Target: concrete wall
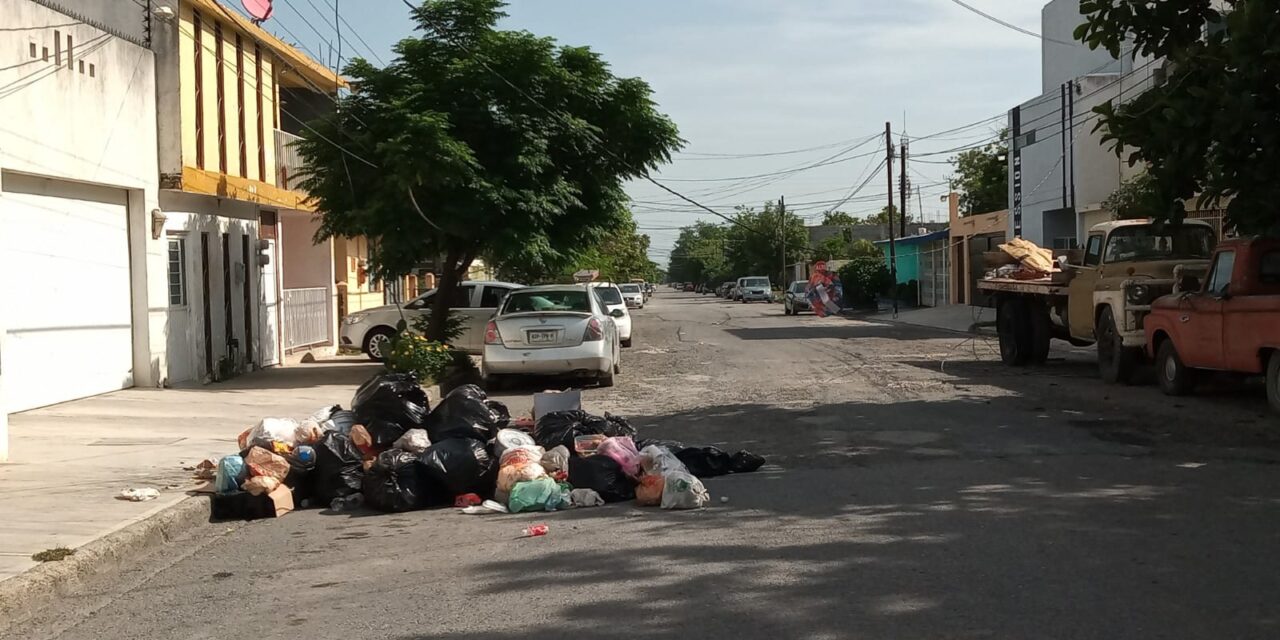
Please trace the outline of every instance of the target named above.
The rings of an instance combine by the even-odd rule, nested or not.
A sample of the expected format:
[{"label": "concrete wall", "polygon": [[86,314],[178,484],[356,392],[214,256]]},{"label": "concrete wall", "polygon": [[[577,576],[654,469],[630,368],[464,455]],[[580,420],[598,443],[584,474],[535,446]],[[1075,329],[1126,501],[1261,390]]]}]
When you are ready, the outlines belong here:
[{"label": "concrete wall", "polygon": [[35,0],[37,3],[123,39],[145,46],[146,42],[146,23],[147,15],[145,3],[140,0],[123,2],[111,0]]},{"label": "concrete wall", "polygon": [[[1057,90],[1059,86],[1081,76],[1097,73],[1119,73],[1128,69],[1123,59],[1115,59],[1104,49],[1092,50],[1082,43],[1076,43],[1073,33],[1076,27],[1085,21],[1079,11],[1079,0],[1054,0],[1043,6],[1041,32],[1046,39],[1042,40],[1042,92],[1046,94]],[[1050,40],[1075,43],[1070,47]]]}]

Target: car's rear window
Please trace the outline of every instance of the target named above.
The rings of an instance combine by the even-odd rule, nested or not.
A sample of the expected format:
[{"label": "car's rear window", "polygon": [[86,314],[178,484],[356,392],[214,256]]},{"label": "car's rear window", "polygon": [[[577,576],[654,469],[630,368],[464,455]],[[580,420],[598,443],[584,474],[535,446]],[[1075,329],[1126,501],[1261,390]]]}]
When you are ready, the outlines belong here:
[{"label": "car's rear window", "polygon": [[622,285],[621,289],[623,293],[641,293],[639,285]]},{"label": "car's rear window", "polygon": [[595,290],[602,301],[606,304],[611,305],[622,304],[623,300],[621,294],[617,288],[612,286],[607,287],[597,287]]},{"label": "car's rear window", "polygon": [[553,311],[590,312],[591,308],[586,291],[578,290],[568,290],[564,291],[514,292],[508,295],[504,313],[513,313]]}]

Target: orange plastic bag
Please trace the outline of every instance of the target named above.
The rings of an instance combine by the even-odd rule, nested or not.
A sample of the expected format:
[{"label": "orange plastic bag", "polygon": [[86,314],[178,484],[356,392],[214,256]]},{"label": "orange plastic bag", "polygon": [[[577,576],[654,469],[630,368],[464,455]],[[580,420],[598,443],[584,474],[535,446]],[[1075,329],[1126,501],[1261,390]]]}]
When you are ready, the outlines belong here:
[{"label": "orange plastic bag", "polygon": [[661,506],[665,482],[663,477],[659,475],[650,475],[646,474],[641,476],[638,484],[636,488],[636,501],[638,506]]}]

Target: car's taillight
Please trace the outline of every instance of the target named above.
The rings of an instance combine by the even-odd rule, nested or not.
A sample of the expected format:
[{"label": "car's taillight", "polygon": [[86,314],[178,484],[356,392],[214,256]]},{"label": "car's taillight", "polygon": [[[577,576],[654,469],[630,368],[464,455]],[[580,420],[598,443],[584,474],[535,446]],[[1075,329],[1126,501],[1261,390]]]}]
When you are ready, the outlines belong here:
[{"label": "car's taillight", "polygon": [[484,343],[487,345],[502,345],[503,343],[502,339],[499,333],[497,325],[495,321],[491,320],[486,324]]},{"label": "car's taillight", "polygon": [[593,317],[589,321],[583,339],[585,341],[598,341],[603,340],[604,334],[602,326],[599,320]]}]

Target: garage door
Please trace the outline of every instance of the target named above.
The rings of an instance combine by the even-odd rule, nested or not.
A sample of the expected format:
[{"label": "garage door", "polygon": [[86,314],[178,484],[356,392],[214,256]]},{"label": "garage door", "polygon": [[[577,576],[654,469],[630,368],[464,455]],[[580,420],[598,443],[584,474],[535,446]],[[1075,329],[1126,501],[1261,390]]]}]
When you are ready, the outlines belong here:
[{"label": "garage door", "polygon": [[7,173],[0,177],[0,294],[3,299],[5,339],[0,354],[7,408],[11,411],[19,411],[126,388],[133,385],[130,275],[127,224],[127,197],[124,191]]}]

